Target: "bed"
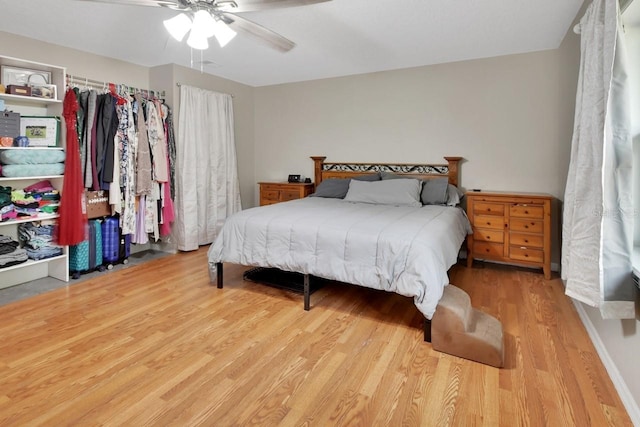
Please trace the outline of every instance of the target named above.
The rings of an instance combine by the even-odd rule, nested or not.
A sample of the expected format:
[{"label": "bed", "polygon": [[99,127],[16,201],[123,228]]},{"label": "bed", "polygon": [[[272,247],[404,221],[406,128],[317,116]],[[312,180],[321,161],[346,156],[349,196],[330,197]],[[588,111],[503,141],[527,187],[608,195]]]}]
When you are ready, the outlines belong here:
[{"label": "bed", "polygon": [[[425,318],[425,339],[429,340],[427,327],[448,282],[447,270],[457,261],[458,252],[471,228],[464,212],[458,205],[452,192],[458,185],[460,157],[446,157],[446,164],[393,164],[327,163],[324,157],[313,157],[317,196],[242,211],[227,219],[218,237],[208,251],[211,279],[223,288],[223,262],[251,266],[272,267],[304,274],[304,309],[310,309],[309,275],[391,292],[413,298],[415,305]],[[442,189],[443,181],[446,189],[444,203],[423,205],[426,187]],[[345,197],[317,197],[331,185],[340,184],[344,187],[345,180],[349,182]],[[418,204],[395,204],[398,194],[409,188],[410,198],[414,196],[416,182],[421,196]],[[384,204],[377,201],[380,190]]]}]

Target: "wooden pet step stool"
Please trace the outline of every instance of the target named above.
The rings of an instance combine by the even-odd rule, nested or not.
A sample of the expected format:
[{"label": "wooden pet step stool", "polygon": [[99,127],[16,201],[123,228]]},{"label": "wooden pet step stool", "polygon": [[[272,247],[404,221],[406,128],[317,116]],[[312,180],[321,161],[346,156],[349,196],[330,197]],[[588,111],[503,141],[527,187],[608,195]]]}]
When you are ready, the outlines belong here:
[{"label": "wooden pet step stool", "polygon": [[444,289],[444,294],[431,321],[431,340],[433,348],[438,351],[497,367],[502,367],[504,363],[503,329],[501,322],[494,317],[472,307],[469,295],[461,289],[449,284]]}]

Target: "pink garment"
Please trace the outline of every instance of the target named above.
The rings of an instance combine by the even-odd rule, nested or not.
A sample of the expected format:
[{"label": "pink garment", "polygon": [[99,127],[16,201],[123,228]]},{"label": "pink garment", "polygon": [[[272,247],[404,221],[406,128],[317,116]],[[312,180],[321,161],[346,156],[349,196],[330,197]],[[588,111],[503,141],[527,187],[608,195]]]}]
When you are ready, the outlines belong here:
[{"label": "pink garment", "polygon": [[54,190],[53,186],[49,180],[43,180],[26,187],[22,190],[25,192],[32,192],[36,191],[41,192],[45,192]]},{"label": "pink garment", "polygon": [[160,226],[160,235],[164,237],[171,233],[171,223],[173,223],[175,219],[174,209],[173,204],[170,193],[170,185],[167,183],[163,185],[164,192],[162,212],[162,223]]}]

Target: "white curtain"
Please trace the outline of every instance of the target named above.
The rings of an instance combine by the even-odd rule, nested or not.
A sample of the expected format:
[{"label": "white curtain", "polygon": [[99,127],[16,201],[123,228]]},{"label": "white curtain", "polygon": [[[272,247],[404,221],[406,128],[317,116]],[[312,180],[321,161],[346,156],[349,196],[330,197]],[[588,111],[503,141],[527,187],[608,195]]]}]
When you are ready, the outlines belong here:
[{"label": "white curtain", "polygon": [[174,228],[178,249],[184,251],[195,250],[199,246],[213,242],[227,217],[241,210],[235,143],[232,96],[189,86],[182,85],[180,89],[180,108],[176,146],[176,220]]},{"label": "white curtain", "polygon": [[600,309],[603,318],[635,318],[634,292],[632,278],[631,256],[633,240],[632,154],[625,46],[617,0],[593,0],[577,27],[581,36],[581,55],[571,156],[564,203],[562,262],[562,277],[566,282],[566,295]]}]

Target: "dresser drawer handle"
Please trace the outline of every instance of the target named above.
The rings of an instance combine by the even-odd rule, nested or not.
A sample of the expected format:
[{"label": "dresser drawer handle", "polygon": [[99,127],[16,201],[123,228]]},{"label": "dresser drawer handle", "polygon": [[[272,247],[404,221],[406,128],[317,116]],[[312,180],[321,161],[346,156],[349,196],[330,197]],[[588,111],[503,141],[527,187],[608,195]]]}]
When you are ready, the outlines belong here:
[{"label": "dresser drawer handle", "polygon": [[527,210],[525,210],[524,213],[527,214],[530,212]]},{"label": "dresser drawer handle", "polygon": [[521,246],[520,249],[526,250],[528,248],[525,246]]}]

